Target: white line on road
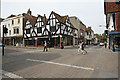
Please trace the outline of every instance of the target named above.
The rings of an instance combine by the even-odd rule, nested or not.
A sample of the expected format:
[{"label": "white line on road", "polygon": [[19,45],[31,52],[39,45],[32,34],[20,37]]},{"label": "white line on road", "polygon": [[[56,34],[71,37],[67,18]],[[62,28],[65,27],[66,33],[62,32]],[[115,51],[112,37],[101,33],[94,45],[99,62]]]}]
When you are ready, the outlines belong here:
[{"label": "white line on road", "polygon": [[44,50],[33,50],[31,51],[27,51],[24,53],[32,53],[42,51]]},{"label": "white line on road", "polygon": [[13,73],[2,70],[2,74],[10,78],[24,78]]},{"label": "white line on road", "polygon": [[93,70],[91,71],[95,70],[93,68],[83,67],[71,65],[59,63],[48,61],[38,60],[30,59],[26,59],[29,61],[41,62],[45,63],[54,64],[62,66],[65,66],[75,68],[87,70]]},{"label": "white line on road", "polygon": [[[13,53],[17,53],[15,54],[19,55],[27,53],[30,53],[28,54],[38,52],[44,51],[42,50],[31,50],[33,51],[29,51],[17,52],[11,52]],[[11,54],[10,52],[9,54]]]}]

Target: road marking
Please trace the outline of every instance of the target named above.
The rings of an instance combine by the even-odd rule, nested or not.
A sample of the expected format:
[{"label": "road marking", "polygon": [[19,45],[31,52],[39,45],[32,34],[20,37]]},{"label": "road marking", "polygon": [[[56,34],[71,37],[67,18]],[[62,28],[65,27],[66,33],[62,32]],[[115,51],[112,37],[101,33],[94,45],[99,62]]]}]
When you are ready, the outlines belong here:
[{"label": "road marking", "polygon": [[27,51],[24,53],[32,53],[42,51],[44,50],[33,50],[31,51]]},{"label": "road marking", "polygon": [[10,78],[24,78],[13,73],[2,70],[2,74]]},{"label": "road marking", "polygon": [[38,60],[30,59],[26,59],[29,61],[39,62],[52,64],[63,66],[65,66],[75,68],[87,70],[93,70],[91,71],[95,70],[93,68],[83,67],[77,66],[66,64],[59,63],[48,61]]},{"label": "road marking", "polygon": [[[11,52],[13,53],[17,53],[19,55],[27,53],[30,53],[28,54],[33,53],[42,51],[44,50],[31,50],[33,51],[29,51],[17,52]],[[11,54],[10,52],[9,54]]]}]

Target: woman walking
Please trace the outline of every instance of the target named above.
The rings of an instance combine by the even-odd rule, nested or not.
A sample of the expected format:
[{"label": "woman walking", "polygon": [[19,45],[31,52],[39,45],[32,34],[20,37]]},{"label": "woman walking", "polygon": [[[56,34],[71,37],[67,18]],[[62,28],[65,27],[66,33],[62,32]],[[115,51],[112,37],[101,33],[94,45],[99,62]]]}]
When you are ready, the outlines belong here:
[{"label": "woman walking", "polygon": [[79,54],[79,51],[83,52],[82,49],[82,42],[83,41],[79,42],[78,54]]},{"label": "woman walking", "polygon": [[[87,53],[88,52],[84,49],[85,45],[84,47],[84,42],[82,42],[82,53],[84,56],[86,52]],[[84,52],[85,52],[85,53],[84,54]]]}]

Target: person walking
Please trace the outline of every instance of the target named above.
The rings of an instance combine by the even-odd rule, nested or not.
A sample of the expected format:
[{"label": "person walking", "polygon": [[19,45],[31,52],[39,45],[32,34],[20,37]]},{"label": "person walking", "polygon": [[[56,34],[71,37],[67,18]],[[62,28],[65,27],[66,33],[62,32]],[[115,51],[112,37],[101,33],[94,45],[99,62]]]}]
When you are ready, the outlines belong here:
[{"label": "person walking", "polygon": [[112,42],[113,52],[115,52],[114,41]]},{"label": "person walking", "polygon": [[83,52],[82,49],[82,41],[79,42],[78,55],[80,50],[82,52]]},{"label": "person walking", "polygon": [[47,43],[48,42],[44,41],[44,48],[43,52],[45,52],[46,49],[46,53],[48,51],[47,47]]},{"label": "person walking", "polygon": [[[87,53],[88,52],[84,49],[85,45],[83,41],[82,42],[82,54],[86,55],[84,54]],[[85,52],[85,53],[84,53],[84,52]]]},{"label": "person walking", "polygon": [[105,49],[107,46],[107,42],[105,40]]},{"label": "person walking", "polygon": [[61,49],[64,49],[63,42],[61,42]]}]

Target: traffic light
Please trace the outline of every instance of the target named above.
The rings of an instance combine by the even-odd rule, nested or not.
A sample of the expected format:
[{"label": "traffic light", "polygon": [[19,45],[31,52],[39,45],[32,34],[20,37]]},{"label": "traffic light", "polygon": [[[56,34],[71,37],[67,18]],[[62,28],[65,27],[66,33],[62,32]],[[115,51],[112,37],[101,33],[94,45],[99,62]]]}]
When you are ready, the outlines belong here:
[{"label": "traffic light", "polygon": [[3,30],[4,30],[4,33],[8,33],[8,30],[5,26]]},{"label": "traffic light", "polygon": [[105,30],[104,34],[105,32],[105,35],[108,35],[108,30]]}]

